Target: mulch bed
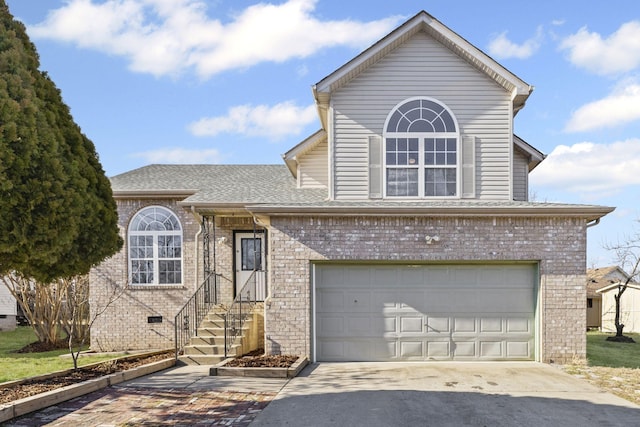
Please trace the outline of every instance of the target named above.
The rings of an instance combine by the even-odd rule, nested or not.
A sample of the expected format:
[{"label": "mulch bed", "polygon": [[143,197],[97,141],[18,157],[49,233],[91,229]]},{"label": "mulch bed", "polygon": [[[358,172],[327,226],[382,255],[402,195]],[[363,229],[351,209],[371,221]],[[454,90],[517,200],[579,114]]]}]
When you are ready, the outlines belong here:
[{"label": "mulch bed", "polygon": [[232,360],[225,364],[225,367],[258,367],[281,368],[289,368],[298,360],[298,356],[286,355],[264,355],[264,349],[259,349]]},{"label": "mulch bed", "polygon": [[[81,367],[74,371],[63,375],[44,379],[34,379],[27,382],[6,387],[0,387],[0,404],[6,403],[52,390],[114,373],[131,369],[140,366],[173,357],[175,353],[171,351],[165,353],[124,360],[107,361],[91,367]],[[264,349],[259,349],[235,359],[226,364],[227,367],[265,367],[290,368],[299,357],[290,355],[264,355]],[[33,343],[18,352],[27,352],[50,351],[50,347],[43,347],[37,343]]]},{"label": "mulch bed", "polygon": [[6,403],[77,383],[86,381],[117,372],[128,370],[136,367],[173,357],[175,353],[171,351],[169,352],[125,360],[107,361],[91,367],[81,367],[69,373],[59,376],[43,379],[35,379],[22,383],[0,388],[0,404]]}]

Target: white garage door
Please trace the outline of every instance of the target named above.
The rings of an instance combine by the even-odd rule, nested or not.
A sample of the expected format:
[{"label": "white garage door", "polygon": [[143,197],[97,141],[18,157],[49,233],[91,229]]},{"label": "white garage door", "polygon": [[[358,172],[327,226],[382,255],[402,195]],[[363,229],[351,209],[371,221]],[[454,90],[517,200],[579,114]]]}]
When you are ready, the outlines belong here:
[{"label": "white garage door", "polygon": [[320,265],[314,265],[316,360],[321,361],[385,361],[418,360],[525,360],[534,359],[534,319],[536,295],[536,266],[531,264],[505,265]]}]

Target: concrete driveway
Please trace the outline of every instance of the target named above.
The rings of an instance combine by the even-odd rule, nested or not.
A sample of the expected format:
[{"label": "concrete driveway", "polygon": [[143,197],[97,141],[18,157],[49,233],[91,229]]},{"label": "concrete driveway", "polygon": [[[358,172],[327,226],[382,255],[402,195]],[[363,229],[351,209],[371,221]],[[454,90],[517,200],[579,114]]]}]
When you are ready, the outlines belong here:
[{"label": "concrete driveway", "polygon": [[300,375],[289,382],[278,395],[251,423],[251,427],[272,426],[534,426],[630,426],[640,424],[640,407],[599,389],[552,366],[532,362],[504,363],[325,363],[309,365]]}]

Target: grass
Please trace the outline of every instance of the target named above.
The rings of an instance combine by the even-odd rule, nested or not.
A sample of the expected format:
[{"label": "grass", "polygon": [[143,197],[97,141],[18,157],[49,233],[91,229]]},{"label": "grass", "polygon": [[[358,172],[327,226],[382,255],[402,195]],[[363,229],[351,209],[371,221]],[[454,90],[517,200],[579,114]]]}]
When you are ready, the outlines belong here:
[{"label": "grass", "polygon": [[[19,326],[16,330],[0,332],[0,383],[8,381],[16,380],[67,369],[73,368],[73,362],[71,357],[59,357],[70,353],[66,349],[37,353],[13,353],[16,351],[37,340],[35,335],[31,328],[27,326]],[[108,355],[82,356],[79,360],[79,366],[85,365],[114,358],[116,355]]]},{"label": "grass", "polygon": [[624,334],[633,338],[637,343],[622,343],[606,341],[607,337],[613,335],[600,332],[587,332],[587,363],[580,363],[563,366],[566,372],[584,379],[603,390],[610,392],[629,401],[640,405],[640,334]]},{"label": "grass", "polygon": [[623,343],[606,341],[607,337],[613,335],[600,332],[589,332],[587,335],[587,360],[589,366],[597,366],[617,368],[623,368],[640,369],[640,334],[624,334],[633,338],[637,343]]}]

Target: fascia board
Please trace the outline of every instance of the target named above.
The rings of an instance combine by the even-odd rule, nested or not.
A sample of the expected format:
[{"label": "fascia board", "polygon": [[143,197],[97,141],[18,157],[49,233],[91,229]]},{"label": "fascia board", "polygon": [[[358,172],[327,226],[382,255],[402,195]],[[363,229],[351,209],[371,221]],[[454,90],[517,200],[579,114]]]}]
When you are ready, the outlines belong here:
[{"label": "fascia board", "polygon": [[465,208],[455,207],[401,207],[395,206],[391,207],[379,206],[372,207],[354,206],[327,206],[323,207],[313,206],[301,206],[249,205],[245,208],[252,213],[267,213],[285,216],[306,215],[339,215],[343,216],[366,215],[399,216],[460,217],[570,217],[583,218],[589,221],[600,218],[611,212],[616,208],[599,206],[589,207],[530,208],[524,207],[469,207]]}]

